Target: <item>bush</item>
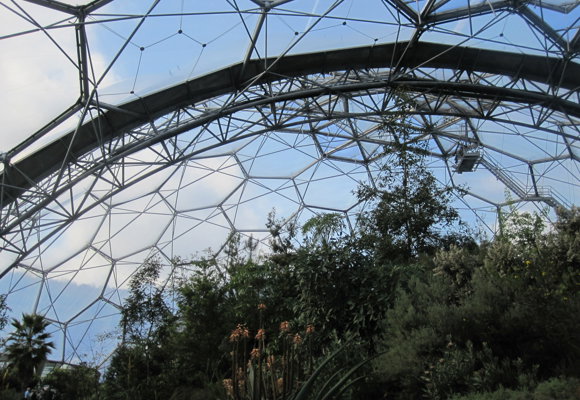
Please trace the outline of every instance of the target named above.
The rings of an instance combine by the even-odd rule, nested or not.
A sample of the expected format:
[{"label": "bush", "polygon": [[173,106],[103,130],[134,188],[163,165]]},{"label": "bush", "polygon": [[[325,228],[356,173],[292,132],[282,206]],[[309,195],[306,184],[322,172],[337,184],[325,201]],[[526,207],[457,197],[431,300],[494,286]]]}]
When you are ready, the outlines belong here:
[{"label": "bush", "polygon": [[449,400],[533,400],[531,393],[527,391],[510,390],[510,389],[501,388],[493,392],[478,393],[474,393],[463,396],[454,396]]},{"label": "bush", "polygon": [[43,384],[48,384],[59,393],[59,400],[79,400],[90,399],[99,392],[99,379],[100,375],[97,369],[84,364],[68,368],[62,368],[51,371],[51,373],[43,379]]},{"label": "bush", "polygon": [[[580,224],[580,212],[575,208],[557,224],[555,231],[545,232],[533,217],[517,219],[509,226],[508,237],[498,237],[491,243],[480,247],[479,252],[452,247],[437,254],[433,271],[418,272],[400,283],[394,306],[387,312],[385,341],[386,355],[375,363],[377,385],[382,387],[382,392],[399,399],[418,398],[441,399],[460,394],[477,393],[494,398],[529,398],[547,393],[542,399],[563,397],[557,382],[549,385],[551,392],[544,388],[551,378],[559,376],[580,376],[580,342],[577,332],[580,321],[580,298],[577,289],[580,234],[574,231]],[[532,393],[538,380],[547,382]]]},{"label": "bush", "polygon": [[19,400],[23,398],[23,394],[22,394],[15,390],[9,389],[3,389],[5,390],[0,390],[0,399],[5,400]]},{"label": "bush", "polygon": [[533,400],[576,400],[580,399],[580,379],[574,378],[563,379],[553,378],[538,385],[534,392]]},{"label": "bush", "polygon": [[502,388],[492,392],[474,393],[462,396],[454,396],[450,400],[576,400],[580,399],[580,380],[576,378],[553,378],[540,384],[533,390],[525,389],[513,390]]}]

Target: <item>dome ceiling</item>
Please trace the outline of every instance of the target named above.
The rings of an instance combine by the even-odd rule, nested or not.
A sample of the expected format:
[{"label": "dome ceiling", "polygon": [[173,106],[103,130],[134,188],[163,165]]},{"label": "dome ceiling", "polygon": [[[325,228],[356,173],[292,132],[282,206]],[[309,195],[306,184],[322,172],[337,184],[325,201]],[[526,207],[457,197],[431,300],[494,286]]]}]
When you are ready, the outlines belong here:
[{"label": "dome ceiling", "polygon": [[266,252],[268,237],[265,222],[272,208],[280,218],[302,221],[321,212],[340,212],[353,228],[362,208],[353,193],[361,182],[371,183],[385,160],[384,145],[399,141],[397,125],[411,132],[410,140],[428,148],[428,164],[440,183],[456,188],[454,202],[464,219],[491,236],[497,228],[497,212],[507,206],[543,212],[554,219],[554,207],[573,207],[580,199],[580,101],[580,8],[577,1],[491,1],[313,0],[119,1],[66,1],[32,0],[4,2],[0,8],[0,83],[5,90],[0,95],[0,203],[0,287],[14,313],[36,311],[50,319],[59,344],[57,357],[69,363],[96,357],[96,347],[113,333],[129,279],[147,257],[158,256],[166,266],[166,280],[189,271],[174,260],[209,250],[217,255],[231,231],[259,240]]}]

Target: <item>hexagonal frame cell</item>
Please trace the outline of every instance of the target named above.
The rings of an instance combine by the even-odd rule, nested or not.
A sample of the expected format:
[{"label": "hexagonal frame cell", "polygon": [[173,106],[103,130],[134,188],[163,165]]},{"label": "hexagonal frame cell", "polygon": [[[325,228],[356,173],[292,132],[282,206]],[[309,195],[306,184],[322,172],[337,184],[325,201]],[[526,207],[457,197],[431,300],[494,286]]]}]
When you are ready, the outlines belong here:
[{"label": "hexagonal frame cell", "polygon": [[[264,223],[268,211],[277,209],[279,217],[300,222],[313,215],[329,211],[342,213],[353,227],[363,204],[348,195],[361,183],[373,184],[389,146],[400,144],[400,130],[408,130],[412,143],[426,143],[427,163],[442,184],[456,188],[454,201],[464,216],[493,235],[496,224],[495,213],[508,203],[535,209],[577,205],[580,194],[580,93],[580,30],[575,26],[580,6],[563,7],[551,1],[516,3],[494,0],[467,7],[443,0],[410,5],[402,1],[366,0],[364,6],[353,10],[348,1],[242,0],[238,9],[225,0],[184,5],[165,1],[158,9],[139,2],[35,0],[22,5],[25,14],[7,4],[0,12],[6,20],[0,42],[14,67],[6,77],[24,70],[31,73],[14,89],[30,106],[3,112],[10,128],[38,127],[24,136],[7,138],[15,147],[1,150],[0,185],[0,284],[14,311],[29,310],[47,314],[62,342],[55,358],[76,362],[83,358],[83,337],[92,336],[103,304],[114,314],[124,300],[128,280],[148,257],[161,256],[167,270],[174,271],[171,260],[207,250],[219,253],[230,231],[257,238],[265,252],[269,238]],[[27,64],[16,44],[21,39],[52,48],[45,64]],[[64,62],[78,77],[62,98],[52,89],[54,66]],[[46,97],[50,92],[55,104],[71,103],[46,121],[38,121],[30,110]],[[93,269],[101,271],[87,297],[74,311],[57,308],[89,281]],[[477,155],[467,167],[465,153]]]}]

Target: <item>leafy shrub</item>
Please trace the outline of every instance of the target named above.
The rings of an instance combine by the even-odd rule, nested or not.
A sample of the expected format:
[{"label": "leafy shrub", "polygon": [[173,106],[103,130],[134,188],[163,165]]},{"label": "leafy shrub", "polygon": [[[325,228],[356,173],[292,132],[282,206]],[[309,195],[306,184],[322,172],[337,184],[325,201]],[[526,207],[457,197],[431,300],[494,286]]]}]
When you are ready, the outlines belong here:
[{"label": "leafy shrub", "polygon": [[4,390],[0,390],[0,399],[5,400],[20,400],[23,398],[23,394],[18,392],[18,391],[10,389],[2,389]]},{"label": "leafy shrub", "polygon": [[502,388],[492,392],[474,393],[461,396],[454,396],[449,400],[576,400],[580,398],[580,380],[576,378],[553,378],[539,384],[534,390],[526,389],[513,390]]},{"label": "leafy shrub", "polygon": [[462,396],[454,396],[449,400],[533,400],[531,393],[527,391],[512,390],[503,388],[501,388],[493,392],[473,393]]},{"label": "leafy shrub", "polygon": [[[580,225],[580,210],[574,209],[556,225],[556,231],[545,232],[536,218],[514,218],[506,234],[472,252],[453,247],[435,256],[434,274],[416,273],[407,280],[400,282],[394,306],[387,312],[385,339],[386,355],[376,362],[376,383],[390,396],[401,399],[426,397],[433,399],[447,398],[453,394],[476,392],[491,393],[503,390],[504,396],[519,396],[523,394],[507,391],[517,389],[524,391],[535,386],[538,379],[545,381],[556,376],[580,376],[580,340],[576,329],[580,324],[580,297],[578,293],[578,255],[580,251],[580,233],[574,230]],[[517,224],[523,224],[520,231]]]},{"label": "leafy shrub", "polygon": [[89,399],[98,393],[99,385],[99,380],[100,374],[96,368],[92,368],[86,365],[81,365],[68,369],[62,368],[51,371],[50,374],[43,379],[43,384],[48,384],[58,392],[61,400],[80,400]]},{"label": "leafy shrub", "polygon": [[547,381],[540,383],[534,391],[533,400],[576,400],[580,399],[580,379],[576,378],[560,379],[554,378]]}]

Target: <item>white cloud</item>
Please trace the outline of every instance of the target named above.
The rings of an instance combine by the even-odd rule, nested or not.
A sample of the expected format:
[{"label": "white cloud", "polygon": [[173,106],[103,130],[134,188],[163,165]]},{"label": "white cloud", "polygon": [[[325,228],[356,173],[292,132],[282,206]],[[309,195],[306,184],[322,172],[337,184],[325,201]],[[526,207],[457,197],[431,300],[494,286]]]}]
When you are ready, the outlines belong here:
[{"label": "white cloud", "polygon": [[[0,151],[7,151],[52,120],[66,109],[75,103],[79,96],[78,70],[74,64],[76,57],[75,31],[72,27],[52,29],[45,32],[36,32],[0,40],[0,90]],[[35,29],[33,25],[15,14],[5,10],[1,12],[3,35]],[[65,19],[66,15],[43,7],[28,5],[25,10],[41,24],[49,24]],[[104,70],[105,57],[96,51],[90,55],[96,70]],[[76,122],[74,118],[56,132],[60,132],[73,127]],[[110,82],[115,79],[112,74],[106,81]],[[47,140],[54,140],[54,135],[48,135]]]},{"label": "white cloud", "polygon": [[[3,89],[0,93],[0,118],[2,150],[10,149],[53,118],[74,102],[78,96],[77,72],[74,66],[43,32],[36,33],[10,38],[0,41],[0,51],[3,55],[0,59],[0,85]],[[74,29],[50,30],[50,35],[58,42],[67,53],[74,55]],[[25,22],[16,15],[10,13],[2,16],[5,30],[16,32],[33,28],[31,24]],[[42,19],[63,17],[51,10],[36,7],[30,10],[32,17]]]}]

